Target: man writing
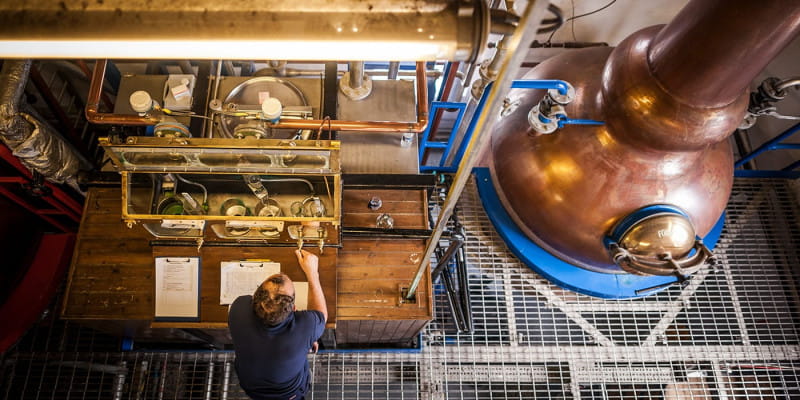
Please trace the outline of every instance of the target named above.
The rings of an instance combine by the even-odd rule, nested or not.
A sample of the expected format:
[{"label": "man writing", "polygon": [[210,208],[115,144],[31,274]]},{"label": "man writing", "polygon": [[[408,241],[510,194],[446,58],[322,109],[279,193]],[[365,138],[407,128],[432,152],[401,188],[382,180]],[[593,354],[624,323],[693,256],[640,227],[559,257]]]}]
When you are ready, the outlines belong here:
[{"label": "man writing", "polygon": [[302,400],[310,388],[310,373],[306,356],[310,349],[316,348],[316,340],[322,335],[327,317],[327,309],[319,278],[317,256],[305,250],[295,250],[297,259],[309,282],[308,311],[297,311],[294,302],[295,289],[292,281],[285,274],[276,274],[269,277],[262,283],[252,296],[240,296],[231,305],[229,313],[229,326],[236,353],[235,367],[242,388],[252,399],[277,400]]}]

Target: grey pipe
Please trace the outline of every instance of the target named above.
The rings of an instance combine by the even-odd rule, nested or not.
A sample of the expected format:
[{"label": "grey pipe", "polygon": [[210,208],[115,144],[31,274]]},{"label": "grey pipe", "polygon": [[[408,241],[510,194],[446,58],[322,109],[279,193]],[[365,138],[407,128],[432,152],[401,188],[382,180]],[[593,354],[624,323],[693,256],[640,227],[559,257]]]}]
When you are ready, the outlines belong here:
[{"label": "grey pipe", "polygon": [[226,61],[223,61],[223,69],[226,76],[236,76],[236,72],[235,67],[232,61],[228,60],[224,60]]},{"label": "grey pipe", "polygon": [[51,127],[31,114],[20,111],[22,108],[20,104],[26,83],[31,64],[31,60],[6,60],[0,73],[0,139],[11,149],[13,154],[29,169],[40,174],[50,181],[57,183],[66,183],[80,192],[77,184],[76,175],[78,170],[81,166],[81,159],[69,143]]},{"label": "grey pipe", "polygon": [[4,136],[11,136],[14,132],[7,131],[14,123],[17,118],[19,102],[22,97],[29,73],[31,65],[31,60],[21,60],[19,61],[8,61],[4,62],[0,79],[0,124],[0,128]]},{"label": "grey pipe", "polygon": [[186,60],[180,60],[179,59],[178,64],[183,74],[187,74],[196,75],[190,61]]},{"label": "grey pipe", "polygon": [[203,205],[207,204],[208,199],[208,195],[206,187],[204,185],[188,180],[184,178],[178,174],[174,174],[175,177],[182,182],[191,185],[201,188],[203,192]]},{"label": "grey pipe", "polygon": [[222,395],[222,400],[227,400],[229,391],[228,387],[230,382],[231,370],[231,362],[225,362],[224,365],[223,381],[222,388],[223,388]]},{"label": "grey pipe", "polygon": [[363,86],[364,66],[364,61],[357,61],[355,62],[349,62],[349,71],[350,77],[349,86],[354,89],[361,88]]},{"label": "grey pipe", "polygon": [[210,360],[208,366],[206,377],[206,391],[205,395],[204,400],[211,400],[213,396],[213,390],[214,370],[215,364],[213,360]]},{"label": "grey pipe", "polygon": [[396,61],[393,61],[389,63],[388,72],[387,78],[390,80],[396,80],[399,72],[399,65],[400,63]]},{"label": "grey pipe", "polygon": [[775,87],[776,91],[780,92],[784,90],[793,86],[800,86],[800,77],[794,77],[792,78],[788,78],[781,81],[776,84]]}]

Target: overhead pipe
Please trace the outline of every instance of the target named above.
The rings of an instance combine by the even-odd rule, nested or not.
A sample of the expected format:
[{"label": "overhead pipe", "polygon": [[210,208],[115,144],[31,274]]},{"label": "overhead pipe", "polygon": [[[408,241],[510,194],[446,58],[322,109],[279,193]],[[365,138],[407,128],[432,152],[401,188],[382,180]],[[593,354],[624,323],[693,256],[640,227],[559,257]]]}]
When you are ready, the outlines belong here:
[{"label": "overhead pipe", "polygon": [[20,104],[31,67],[31,60],[6,60],[0,73],[0,138],[28,170],[37,172],[52,182],[68,184],[80,192],[76,179],[76,174],[82,163],[81,159],[76,152],[62,136],[57,133],[47,124],[32,115],[21,110]]},{"label": "overhead pipe", "polygon": [[398,75],[399,69],[399,64],[401,64],[397,61],[393,61],[389,63],[387,75],[387,79],[392,80],[396,80]]},{"label": "overhead pipe", "polygon": [[[334,120],[281,120],[270,127],[277,129],[318,129],[324,125],[324,129],[329,129],[335,131],[341,130],[367,132],[413,132],[418,133],[424,131],[428,122],[427,81],[425,62],[416,62],[417,122],[348,121]],[[88,121],[97,124],[134,125],[154,125],[161,122],[159,118],[148,115],[144,116],[106,113],[99,113],[99,101],[102,91],[107,60],[96,60],[88,95],[85,113]]]},{"label": "overhead pipe", "polygon": [[[0,1],[0,58],[113,59],[176,59],[207,60],[218,59],[347,60],[368,59],[378,61],[407,60],[474,60],[485,46],[490,28],[490,17],[485,1],[427,0],[401,0],[370,2],[359,0],[310,0],[298,2],[279,0],[242,1],[234,8],[221,6],[218,0],[202,0],[171,2],[133,2],[121,0],[96,1],[72,0],[28,0],[21,2]],[[171,29],[164,29],[165,20]]]}]

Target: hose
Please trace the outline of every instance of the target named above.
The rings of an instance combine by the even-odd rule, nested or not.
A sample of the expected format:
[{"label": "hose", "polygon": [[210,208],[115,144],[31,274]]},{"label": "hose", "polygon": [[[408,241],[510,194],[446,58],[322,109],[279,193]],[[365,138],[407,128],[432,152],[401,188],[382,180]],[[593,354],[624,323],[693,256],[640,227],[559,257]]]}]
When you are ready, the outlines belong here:
[{"label": "hose", "polygon": [[[206,187],[198,183],[188,180],[177,174],[174,174],[175,177],[182,182],[191,185],[201,188],[203,192],[203,205],[207,205],[208,195]],[[177,188],[176,191],[177,193]]]}]

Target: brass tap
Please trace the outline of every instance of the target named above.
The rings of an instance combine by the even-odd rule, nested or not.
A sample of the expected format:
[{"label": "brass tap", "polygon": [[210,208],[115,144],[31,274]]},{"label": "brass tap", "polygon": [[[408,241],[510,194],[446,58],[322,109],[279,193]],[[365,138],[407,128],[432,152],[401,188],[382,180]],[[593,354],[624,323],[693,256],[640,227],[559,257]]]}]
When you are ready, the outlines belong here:
[{"label": "brass tap", "polygon": [[301,224],[300,229],[298,229],[298,238],[297,242],[298,246],[298,250],[302,250],[304,242],[303,235],[304,237],[304,228]]}]

